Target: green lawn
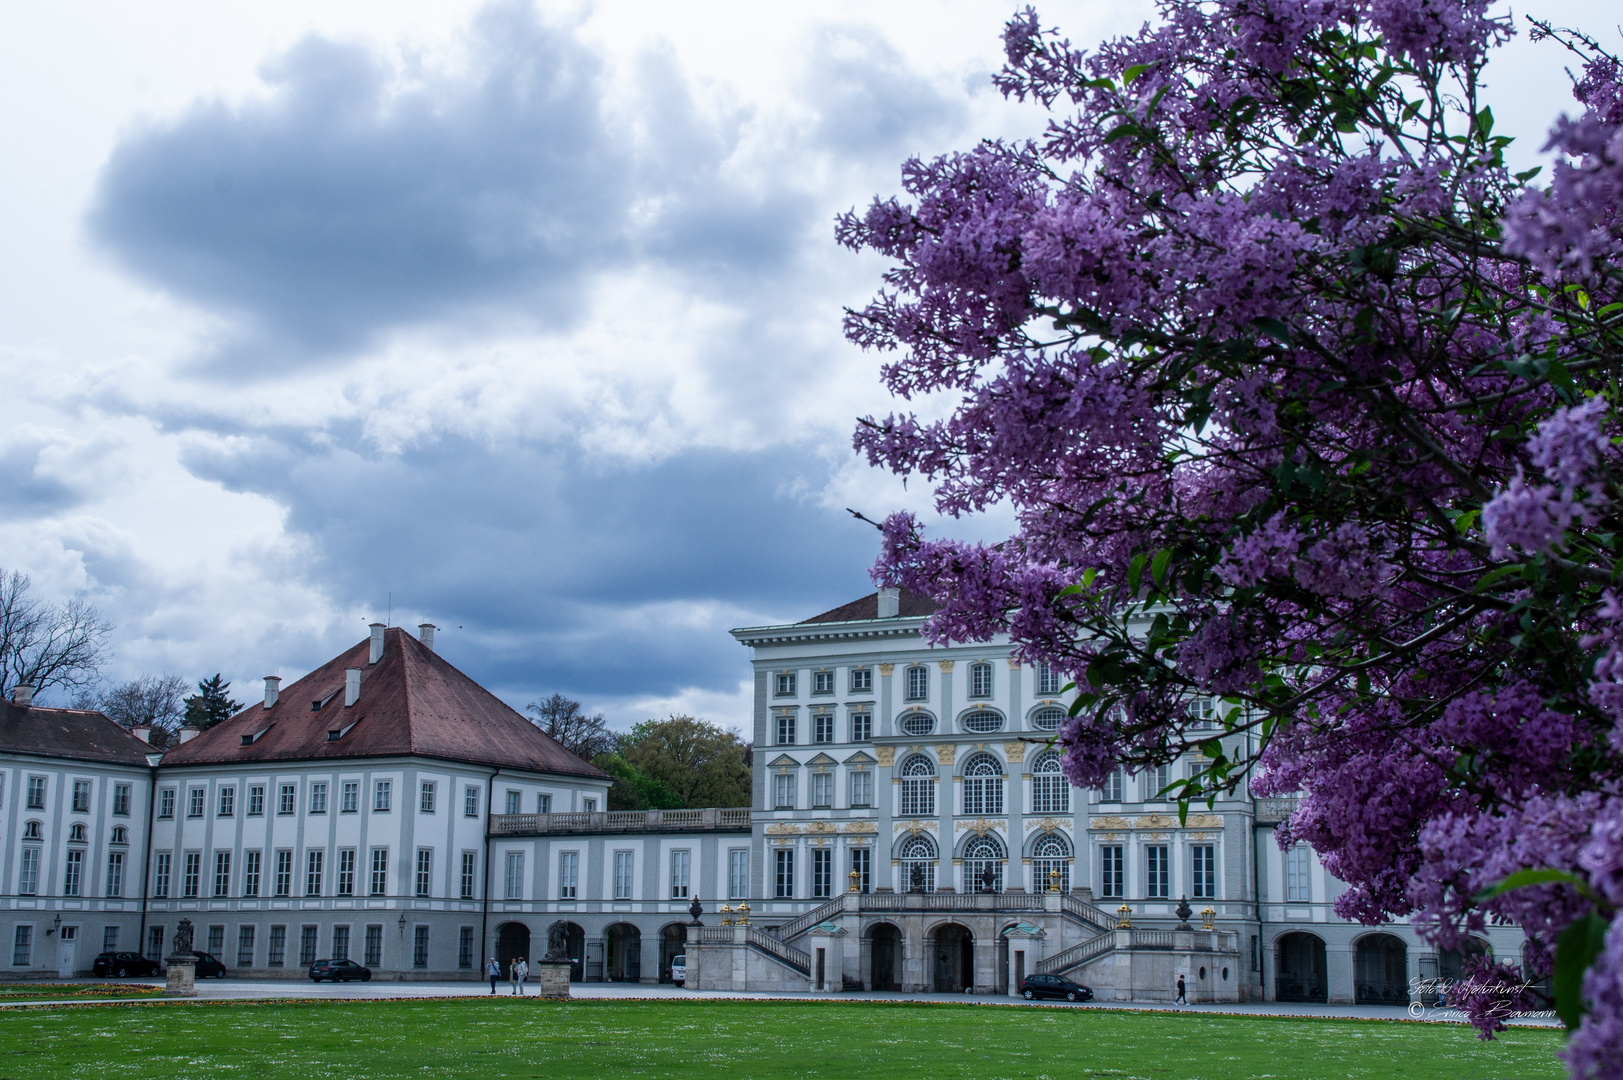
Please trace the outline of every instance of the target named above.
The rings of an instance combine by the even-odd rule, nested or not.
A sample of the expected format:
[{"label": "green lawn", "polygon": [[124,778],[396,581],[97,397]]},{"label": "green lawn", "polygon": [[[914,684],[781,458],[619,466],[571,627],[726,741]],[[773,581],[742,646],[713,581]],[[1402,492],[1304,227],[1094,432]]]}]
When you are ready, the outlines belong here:
[{"label": "green lawn", "polygon": [[44,1008],[0,1012],[0,1079],[23,1080],[70,1077],[277,1078],[509,1077],[554,1080],[643,1077],[742,1078],[801,1077],[1150,1078],[1414,1078],[1422,1080],[1520,1080],[1564,1075],[1556,1056],[1562,1037],[1553,1030],[1516,1030],[1486,1044],[1460,1026],[1059,1009],[853,1002],[544,1002],[492,999],[285,1003],[200,1003]]},{"label": "green lawn", "polygon": [[163,986],[148,984],[111,983],[73,983],[61,984],[30,982],[0,983],[0,1001],[39,1000],[58,1000],[77,997],[111,998],[156,997],[163,993]]}]

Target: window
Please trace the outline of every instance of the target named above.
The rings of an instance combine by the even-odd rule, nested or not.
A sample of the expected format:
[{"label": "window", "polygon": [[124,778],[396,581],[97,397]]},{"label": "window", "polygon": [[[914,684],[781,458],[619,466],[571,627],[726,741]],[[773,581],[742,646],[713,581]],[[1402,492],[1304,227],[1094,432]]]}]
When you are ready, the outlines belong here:
[{"label": "window", "polygon": [[288,815],[295,813],[295,784],[281,784],[279,788],[279,794],[278,813]]},{"label": "window", "polygon": [[75,822],[70,825],[68,838],[69,842],[87,842],[88,838],[86,825],[81,822]]},{"label": "window", "polygon": [[358,799],[359,781],[354,781],[342,782],[340,794],[340,813],[358,813]]},{"label": "window", "polygon": [[872,672],[870,668],[862,667],[860,668],[852,668],[850,672],[850,691],[856,693],[872,691]]},{"label": "window", "polygon": [[112,813],[119,816],[127,816],[130,812],[131,788],[130,784],[115,784],[113,790]]},{"label": "window", "polygon": [[382,962],[381,950],[383,934],[383,926],[379,924],[369,924],[366,929],[364,963],[368,966],[380,966]]},{"label": "window", "polygon": [[1150,768],[1142,774],[1144,801],[1160,801],[1168,797],[1161,793],[1171,782],[1171,769],[1169,764],[1162,764]]},{"label": "window", "polygon": [[559,857],[559,898],[572,900],[577,898],[577,884],[579,855],[575,852],[562,852]]},{"label": "window", "polygon": [[126,826],[119,826],[114,826],[111,832],[110,843],[116,845],[128,845],[128,834]]},{"label": "window", "polygon": [[350,927],[346,925],[333,926],[332,934],[331,958],[335,960],[347,960],[349,956],[349,949]]},{"label": "window", "polygon": [[420,787],[420,794],[419,807],[420,813],[431,814],[435,813],[435,794],[436,786],[434,782],[428,781],[422,781]]},{"label": "window", "polygon": [[1119,845],[1105,845],[1100,848],[1100,862],[1102,874],[1100,897],[1123,898],[1125,885],[1124,848]]},{"label": "window", "polygon": [[1124,798],[1125,779],[1123,769],[1117,767],[1107,776],[1104,785],[1100,790],[1100,802],[1122,802]]},{"label": "window", "polygon": [[13,966],[26,966],[31,965],[32,925],[18,925],[14,931],[13,956],[12,962]]},{"label": "window", "polygon": [[30,820],[25,822],[23,839],[28,840],[42,840],[41,823],[37,820]]},{"label": "window", "polygon": [[814,848],[811,853],[812,857],[812,898],[826,899],[832,897],[833,885],[833,851],[828,848]]},{"label": "window", "polygon": [[192,818],[199,818],[204,815],[205,803],[205,792],[202,787],[189,788],[188,797],[188,806],[187,817]]},{"label": "window", "polygon": [[474,940],[474,928],[470,926],[459,927],[458,964],[459,968],[471,968],[473,964]]},{"label": "window", "polygon": [[853,712],[850,717],[851,729],[851,742],[863,742],[872,740],[872,713],[864,711]]},{"label": "window", "polygon": [[386,780],[375,781],[373,808],[373,812],[387,812],[391,810],[392,790],[392,781]]},{"label": "window", "polygon": [[1032,812],[1042,814],[1060,814],[1069,813],[1069,786],[1061,771],[1060,757],[1057,753],[1049,752],[1040,756],[1033,765],[1032,786]]},{"label": "window", "polygon": [[935,720],[933,716],[920,710],[904,714],[900,722],[900,726],[904,734],[915,736],[927,735],[933,732],[935,725]]},{"label": "window", "polygon": [[796,741],[796,717],[793,711],[786,711],[776,714],[777,744],[782,745],[793,745]]},{"label": "window", "polygon": [[1058,891],[1063,893],[1070,891],[1070,848],[1062,835],[1055,833],[1050,833],[1038,838],[1032,849],[1033,859],[1033,889],[1037,892]]},{"label": "window", "polygon": [[165,899],[169,897],[172,857],[170,852],[161,852],[156,855],[154,870],[153,888],[154,898]]},{"label": "window", "polygon": [[208,928],[206,943],[206,952],[210,955],[217,957],[224,951],[224,937],[225,927],[221,925],[213,925]]},{"label": "window", "polygon": [[157,961],[161,959],[164,942],[164,928],[160,926],[150,926],[148,930],[147,959]]},{"label": "window", "polygon": [[515,815],[521,813],[521,792],[517,790],[509,790],[505,791],[505,800],[504,813],[508,815]]},{"label": "window", "polygon": [[1036,710],[1031,716],[1032,726],[1039,730],[1051,731],[1057,729],[1067,716],[1065,710],[1054,706],[1048,706]]},{"label": "window", "polygon": [[632,898],[633,880],[633,853],[629,851],[617,851],[614,856],[614,898],[618,900],[628,900]]},{"label": "window", "polygon": [[102,952],[109,952],[117,950],[120,933],[120,927],[116,926],[105,926],[102,947]]},{"label": "window", "polygon": [[1170,898],[1170,872],[1167,845],[1148,845],[1145,849],[1147,881],[1145,894],[1149,898]]},{"label": "window", "polygon": [[263,816],[265,809],[265,787],[261,785],[252,785],[248,787],[247,816]]},{"label": "window", "polygon": [[926,816],[935,814],[935,767],[928,759],[920,755],[915,755],[907,760],[902,766],[901,801],[900,816]]},{"label": "window", "polygon": [[794,894],[794,850],[790,848],[777,848],[775,852],[775,896],[781,898],[792,898]]},{"label": "window", "polygon": [[929,836],[921,834],[910,838],[904,842],[900,851],[900,862],[901,878],[896,887],[902,891],[931,893],[935,892],[935,876],[937,857],[935,843]]},{"label": "window", "polygon": [[1190,849],[1192,856],[1191,896],[1196,899],[1215,899],[1215,845],[1192,845]]},{"label": "window", "polygon": [[319,850],[307,852],[307,871],[306,896],[320,896],[322,892],[322,879],[324,852]]},{"label": "window", "polygon": [[300,966],[307,966],[315,961],[317,952],[318,927],[311,925],[301,926],[300,957]]},{"label": "window", "polygon": [[691,860],[691,853],[685,850],[671,851],[670,868],[670,898],[675,899],[686,899],[689,895]]},{"label": "window", "polygon": [[996,815],[1004,813],[1004,781],[1001,765],[991,755],[982,753],[974,756],[965,764],[963,786],[963,813],[975,815]]},{"label": "window", "polygon": [[346,848],[338,850],[337,872],[335,894],[339,896],[354,896],[356,862],[356,850]]},{"label": "window", "polygon": [[243,897],[255,897],[259,895],[262,853],[258,849],[244,852],[244,864]]},{"label": "window", "polygon": [[1309,848],[1304,844],[1298,844],[1285,850],[1285,897],[1287,901],[1309,901],[1311,897],[1309,874]]},{"label": "window", "polygon": [[1213,699],[1208,697],[1194,698],[1189,704],[1188,713],[1190,720],[1189,727],[1194,730],[1206,730],[1215,726],[1214,722],[1216,713]]},{"label": "window", "polygon": [[160,789],[158,804],[158,817],[164,819],[170,819],[174,817],[175,809],[175,790],[171,788]]},{"label": "window", "polygon": [[310,787],[310,807],[309,812],[313,814],[326,814],[328,787],[327,783],[313,783]]},{"label": "window", "polygon": [[84,851],[75,849],[67,851],[65,866],[63,896],[74,897],[81,895],[81,885],[83,865]]},{"label": "window", "polygon": [[91,805],[91,799],[92,783],[87,780],[75,780],[73,784],[71,808],[73,812],[89,812]]},{"label": "window", "polygon": [[429,940],[429,927],[420,925],[414,928],[413,966],[417,968],[426,968],[428,964]]},{"label": "window", "polygon": [[835,716],[832,710],[816,712],[812,715],[814,743],[831,743],[835,741]]},{"label": "window", "polygon": [[746,899],[748,895],[748,865],[749,853],[747,849],[731,849],[729,853],[729,899]]},{"label": "window", "polygon": [[993,693],[993,669],[990,663],[981,662],[970,665],[969,674],[969,697],[990,697]]},{"label": "window", "polygon": [[830,694],[834,692],[835,673],[831,670],[820,670],[813,673],[813,694]]},{"label": "window", "polygon": [[962,718],[961,722],[965,731],[973,733],[989,733],[1001,730],[1005,724],[1001,714],[987,709],[981,709],[965,714]]},{"label": "window", "polygon": [[594,798],[583,798],[583,807],[585,812],[596,812],[597,806],[597,800]]},{"label": "window", "polygon": [[848,777],[849,805],[853,808],[862,808],[871,807],[873,800],[873,772],[864,768],[859,768],[850,772]]},{"label": "window", "polygon": [[218,789],[217,817],[234,817],[235,805],[235,786],[223,786]]},{"label": "window", "polygon": [[833,773],[824,771],[813,772],[811,777],[812,807],[816,809],[829,808],[833,806],[834,777]]},{"label": "window", "polygon": [[121,851],[115,851],[108,854],[105,896],[114,898],[122,896],[122,884],[125,860],[125,853]]},{"label": "window", "polygon": [[238,967],[249,968],[254,967],[256,927],[252,925],[240,925],[239,930],[236,963]]},{"label": "window", "polygon": [[387,895],[388,848],[373,848],[371,852],[371,869],[370,892],[373,896]]},{"label": "window", "polygon": [[474,894],[477,864],[477,853],[472,851],[464,851],[461,857],[460,897],[468,901],[474,899]]},{"label": "window", "polygon": [[551,812],[551,795],[543,793],[538,793],[536,797],[536,812],[539,814],[546,814]]},{"label": "window", "polygon": [[273,967],[279,967],[284,965],[287,939],[287,927],[283,925],[272,925],[270,929],[268,948],[267,965]]},{"label": "window", "polygon": [[856,885],[857,891],[865,894],[871,892],[872,883],[871,879],[872,857],[872,850],[868,848],[850,848],[852,870],[857,873]]},{"label": "window", "polygon": [[218,851],[216,855],[214,873],[214,881],[213,896],[218,897],[225,897],[229,896],[231,862],[231,853],[227,851]]},{"label": "window", "polygon": [[292,850],[280,850],[275,853],[275,868],[274,895],[278,897],[287,897],[291,895],[292,861]]},{"label": "window", "polygon": [[1039,663],[1037,671],[1037,693],[1041,695],[1057,694],[1061,692],[1062,684],[1062,675],[1046,663]]},{"label": "window", "polygon": [[27,784],[26,809],[45,810],[45,798],[46,778],[38,776],[29,776]]},{"label": "window", "polygon": [[964,849],[963,870],[963,891],[974,893],[1002,893],[1004,884],[1004,859],[1005,851],[1001,843],[993,834],[970,838]]},{"label": "window", "polygon": [[25,846],[22,849],[22,859],[20,869],[18,890],[20,895],[36,895],[38,891],[38,879],[41,863],[42,848]]},{"label": "window", "polygon": [[792,672],[781,672],[776,675],[776,696],[794,696],[797,692],[797,674]]},{"label": "window", "polygon": [[188,852],[184,854],[183,869],[183,898],[194,898],[199,897],[201,856],[199,852]]},{"label": "window", "polygon": [[480,796],[479,789],[474,785],[465,786],[464,795],[464,816],[469,817],[479,817]]},{"label": "window", "polygon": [[927,698],[929,682],[928,669],[922,665],[914,665],[906,668],[906,700],[923,700]]},{"label": "window", "polygon": [[432,850],[427,848],[418,848],[416,855],[415,882],[415,895],[424,898],[430,897],[431,893],[432,865]]},{"label": "window", "polygon": [[795,803],[795,775],[791,772],[785,771],[774,774],[774,807],[779,810],[794,809]]}]

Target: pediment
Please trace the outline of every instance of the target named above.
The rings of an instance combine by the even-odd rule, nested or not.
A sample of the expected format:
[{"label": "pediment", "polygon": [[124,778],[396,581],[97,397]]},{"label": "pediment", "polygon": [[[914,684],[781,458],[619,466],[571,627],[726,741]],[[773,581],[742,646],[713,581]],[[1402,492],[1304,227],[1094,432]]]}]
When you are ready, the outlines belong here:
[{"label": "pediment", "polygon": [[823,767],[832,766],[837,764],[836,760],[825,753],[819,753],[812,759],[807,764],[811,766],[819,766]]},{"label": "pediment", "polygon": [[844,760],[846,765],[871,765],[875,764],[875,758],[863,751],[857,751]]},{"label": "pediment", "polygon": [[781,754],[769,763],[769,767],[781,768],[790,767],[798,767],[800,763],[795,759],[785,754]]}]

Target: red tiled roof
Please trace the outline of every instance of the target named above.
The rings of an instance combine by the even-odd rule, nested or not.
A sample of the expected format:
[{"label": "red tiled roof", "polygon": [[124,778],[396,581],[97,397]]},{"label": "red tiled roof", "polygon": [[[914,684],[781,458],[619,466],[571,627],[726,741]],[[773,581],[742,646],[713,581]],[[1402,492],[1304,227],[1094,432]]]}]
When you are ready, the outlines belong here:
[{"label": "red tiled roof", "polygon": [[147,753],[155,752],[153,747],[139,740],[99,711],[32,706],[20,709],[8,701],[0,701],[0,751],[59,757],[85,761],[147,766]]},{"label": "red tiled roof", "polygon": [[[399,755],[416,755],[549,773],[605,779],[607,775],[567,750],[536,726],[401,628],[385,630],[383,654],[375,665],[369,663],[369,637],[282,690],[272,709],[256,703],[165,754],[164,765],[318,760]],[[359,697],[354,706],[344,707],[345,672],[350,668],[362,669]],[[329,740],[329,731],[345,731],[337,740]],[[251,744],[242,740],[262,732]]]},{"label": "red tiled roof", "polygon": [[[878,619],[878,592],[863,597],[802,621],[801,625],[873,619]],[[899,617],[924,617],[933,613],[937,605],[931,600],[904,589],[900,591]]]}]

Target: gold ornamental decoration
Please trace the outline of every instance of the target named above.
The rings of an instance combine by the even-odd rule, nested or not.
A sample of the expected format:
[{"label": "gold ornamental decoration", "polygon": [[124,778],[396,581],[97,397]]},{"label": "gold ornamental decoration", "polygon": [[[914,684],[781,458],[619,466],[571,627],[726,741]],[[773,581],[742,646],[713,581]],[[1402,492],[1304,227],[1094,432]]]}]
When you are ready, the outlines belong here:
[{"label": "gold ornamental decoration", "polygon": [[1025,744],[1018,741],[1004,743],[1004,747],[1006,759],[1011,764],[1023,762],[1025,750]]},{"label": "gold ornamental decoration", "polygon": [[895,748],[891,746],[881,746],[875,748],[876,758],[878,765],[888,767],[894,765]]},{"label": "gold ornamental decoration", "polygon": [[889,663],[882,663],[878,665],[879,671],[882,677],[890,677],[893,673],[895,664]]},{"label": "gold ornamental decoration", "polygon": [[953,764],[955,752],[955,746],[952,744],[940,744],[935,748],[939,765],[948,766]]}]

